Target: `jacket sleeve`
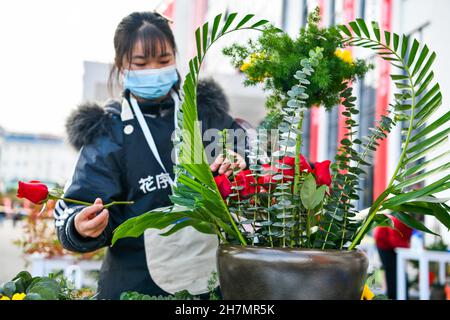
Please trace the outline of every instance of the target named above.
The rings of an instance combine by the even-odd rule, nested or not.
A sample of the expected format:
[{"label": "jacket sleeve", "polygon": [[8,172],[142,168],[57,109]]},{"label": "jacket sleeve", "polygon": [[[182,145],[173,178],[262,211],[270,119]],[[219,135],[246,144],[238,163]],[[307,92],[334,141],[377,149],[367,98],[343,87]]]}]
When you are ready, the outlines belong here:
[{"label": "jacket sleeve", "polygon": [[[93,203],[97,197],[101,198],[105,204],[115,200],[121,200],[122,191],[120,157],[121,146],[113,139],[111,135],[104,135],[97,138],[91,143],[83,146],[79,152],[78,158],[72,176],[65,185],[63,197]],[[63,247],[71,251],[80,252],[90,252],[110,244],[112,235],[111,216],[119,214],[117,206],[113,206],[109,208],[110,218],[110,222],[102,234],[98,238],[82,237],[76,230],[74,224],[74,217],[86,206],[82,206],[65,201],[59,200],[55,207],[55,223],[58,237]]]}]

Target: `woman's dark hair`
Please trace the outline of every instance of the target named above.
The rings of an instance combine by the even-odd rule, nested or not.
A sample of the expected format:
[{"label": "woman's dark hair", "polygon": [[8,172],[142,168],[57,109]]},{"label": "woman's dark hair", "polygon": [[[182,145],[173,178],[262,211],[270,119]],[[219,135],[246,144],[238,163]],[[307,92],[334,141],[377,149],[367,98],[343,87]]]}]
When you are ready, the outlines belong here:
[{"label": "woman's dark hair", "polygon": [[[133,48],[138,41],[142,42],[145,60],[149,57],[154,57],[158,54],[157,49],[160,48],[162,54],[166,53],[167,49],[167,42],[172,48],[174,53],[176,53],[176,46],[174,36],[169,25],[169,20],[157,12],[133,12],[122,19],[115,31],[114,39],[115,57],[114,64],[111,69],[108,84],[108,86],[111,94],[112,92],[114,80],[118,81],[120,73],[126,66],[123,66],[123,59],[125,56],[130,63],[131,61]],[[180,79],[174,88],[178,90],[180,85]]]}]

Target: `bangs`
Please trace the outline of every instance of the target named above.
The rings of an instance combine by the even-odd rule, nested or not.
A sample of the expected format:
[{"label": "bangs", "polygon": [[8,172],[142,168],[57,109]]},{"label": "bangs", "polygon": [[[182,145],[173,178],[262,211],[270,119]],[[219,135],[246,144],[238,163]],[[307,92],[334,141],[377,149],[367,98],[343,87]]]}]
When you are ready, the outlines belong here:
[{"label": "bangs", "polygon": [[126,54],[129,62],[133,61],[132,60],[132,52],[134,47],[136,43],[141,42],[143,49],[144,57],[146,60],[150,57],[155,58],[161,55],[171,54],[176,49],[167,47],[171,45],[171,41],[159,28],[152,24],[147,23],[140,27],[136,32],[130,39],[130,44]]}]

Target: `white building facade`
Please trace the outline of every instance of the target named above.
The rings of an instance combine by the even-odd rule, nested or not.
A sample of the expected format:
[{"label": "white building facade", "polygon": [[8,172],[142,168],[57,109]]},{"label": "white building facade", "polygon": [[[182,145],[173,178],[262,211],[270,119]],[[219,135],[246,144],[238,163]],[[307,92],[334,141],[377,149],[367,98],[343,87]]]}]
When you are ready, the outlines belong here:
[{"label": "white building facade", "polygon": [[62,187],[69,177],[77,155],[75,151],[66,144],[63,138],[49,135],[28,134],[4,132],[1,138],[0,149],[0,179],[3,190],[12,189],[16,187],[19,180],[25,181],[38,180],[51,185],[57,184]]}]

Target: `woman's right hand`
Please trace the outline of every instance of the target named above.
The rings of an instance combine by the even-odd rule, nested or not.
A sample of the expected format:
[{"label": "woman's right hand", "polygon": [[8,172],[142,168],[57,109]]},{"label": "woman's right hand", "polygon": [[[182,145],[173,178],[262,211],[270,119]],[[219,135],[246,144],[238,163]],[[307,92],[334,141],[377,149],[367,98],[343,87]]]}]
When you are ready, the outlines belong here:
[{"label": "woman's right hand", "polygon": [[[83,237],[88,237],[95,238],[99,236],[105,229],[108,224],[109,217],[109,213],[108,209],[103,209],[103,203],[101,199],[97,198],[94,203],[94,204],[85,208],[74,217],[75,228],[79,234]],[[97,215],[98,211],[100,213]]]}]

